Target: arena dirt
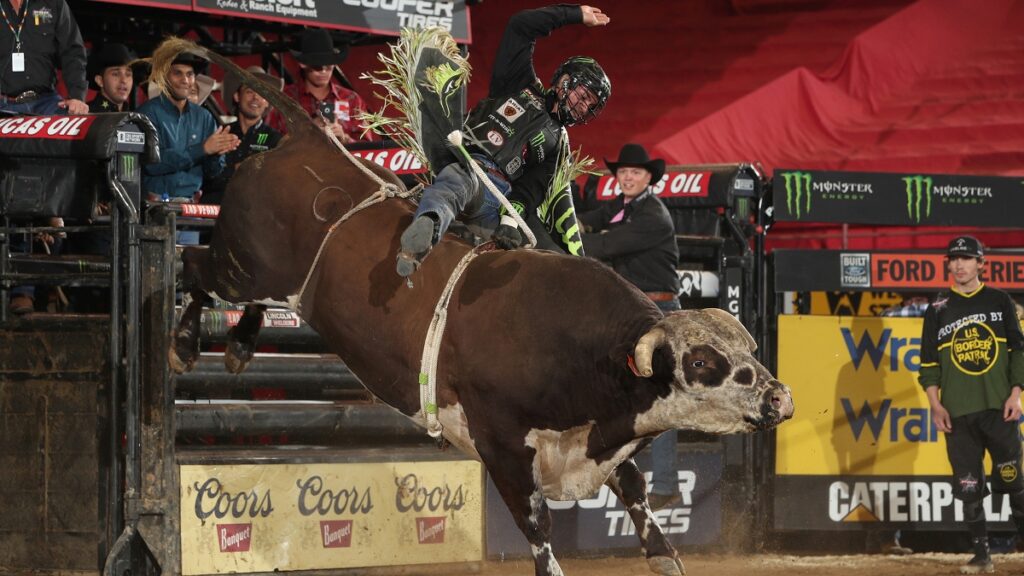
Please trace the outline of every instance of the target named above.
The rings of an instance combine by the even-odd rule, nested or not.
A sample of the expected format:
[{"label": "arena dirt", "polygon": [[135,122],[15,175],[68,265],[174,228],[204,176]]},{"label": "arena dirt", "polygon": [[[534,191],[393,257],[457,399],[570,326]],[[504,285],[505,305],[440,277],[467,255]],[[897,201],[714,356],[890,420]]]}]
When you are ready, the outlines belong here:
[{"label": "arena dirt", "polygon": [[[958,567],[970,557],[966,554],[926,553],[907,556],[861,555],[837,556],[793,556],[766,554],[747,556],[725,555],[690,555],[683,558],[688,576],[792,576],[796,575],[821,576],[934,576],[959,574]],[[586,559],[561,558],[559,562],[567,576],[650,576],[643,558],[624,558]],[[479,573],[489,576],[533,576],[532,560],[513,560],[502,562],[486,562]],[[1024,553],[993,555],[997,574],[1024,574]]]}]

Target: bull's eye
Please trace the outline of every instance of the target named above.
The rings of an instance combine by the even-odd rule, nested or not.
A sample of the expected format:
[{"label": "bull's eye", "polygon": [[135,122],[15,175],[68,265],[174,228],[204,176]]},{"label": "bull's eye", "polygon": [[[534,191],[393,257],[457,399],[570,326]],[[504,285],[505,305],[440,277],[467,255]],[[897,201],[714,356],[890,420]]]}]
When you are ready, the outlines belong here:
[{"label": "bull's eye", "polygon": [[705,366],[705,362],[702,360],[696,360],[691,363],[692,367],[697,368],[701,368]]}]

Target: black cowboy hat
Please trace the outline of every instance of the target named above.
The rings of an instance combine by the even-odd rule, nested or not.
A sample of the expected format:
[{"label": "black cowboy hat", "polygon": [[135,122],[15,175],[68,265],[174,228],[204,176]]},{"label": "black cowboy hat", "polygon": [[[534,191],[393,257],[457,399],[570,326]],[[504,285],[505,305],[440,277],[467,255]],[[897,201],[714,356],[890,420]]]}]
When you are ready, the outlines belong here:
[{"label": "black cowboy hat", "polygon": [[[225,75],[223,83],[223,96],[225,105],[230,109],[233,105],[233,97],[242,84],[241,79],[235,74],[229,73]],[[270,85],[275,87],[279,90],[283,89],[284,84],[284,80],[269,74],[261,67],[253,65],[246,69],[260,80]]]},{"label": "black cowboy hat", "polygon": [[305,65],[315,67],[341,64],[348,56],[348,47],[344,45],[342,50],[335,49],[331,35],[326,29],[307,29],[302,33],[299,50],[290,50],[294,57],[301,63]]},{"label": "black cowboy hat", "polygon": [[662,159],[650,159],[646,150],[642,145],[631,143],[627,143],[621,148],[618,159],[614,161],[605,159],[605,162],[612,174],[614,175],[619,167],[625,166],[636,167],[642,167],[651,173],[651,178],[650,185],[653,186],[659,183],[665,172],[666,162]]},{"label": "black cowboy hat", "polygon": [[110,43],[102,46],[101,48],[92,50],[89,55],[87,66],[87,76],[90,82],[95,86],[94,77],[102,74],[108,67],[128,66],[137,58],[125,45],[118,43]]},{"label": "black cowboy hat", "polygon": [[209,66],[209,62],[203,58],[190,52],[181,52],[176,56],[172,62],[172,64],[179,64],[191,66],[196,74],[205,74],[208,70]]}]

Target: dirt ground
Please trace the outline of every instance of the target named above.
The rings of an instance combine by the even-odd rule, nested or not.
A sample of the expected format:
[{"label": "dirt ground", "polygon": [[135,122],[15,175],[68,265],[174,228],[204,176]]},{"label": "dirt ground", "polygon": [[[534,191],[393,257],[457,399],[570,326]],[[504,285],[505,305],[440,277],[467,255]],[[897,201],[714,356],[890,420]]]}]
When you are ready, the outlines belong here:
[{"label": "dirt ground", "polygon": [[[793,556],[768,554],[749,556],[721,555],[685,555],[683,559],[688,576],[792,576],[796,575],[819,576],[937,576],[958,574],[958,567],[970,557],[966,554],[925,553],[905,556],[863,555],[835,556]],[[563,558],[558,561],[567,576],[651,576],[642,557],[625,558],[581,559]],[[533,576],[532,560],[513,560],[502,562],[486,562],[477,573],[489,576]],[[1024,553],[992,555],[997,574],[1024,574]]]}]

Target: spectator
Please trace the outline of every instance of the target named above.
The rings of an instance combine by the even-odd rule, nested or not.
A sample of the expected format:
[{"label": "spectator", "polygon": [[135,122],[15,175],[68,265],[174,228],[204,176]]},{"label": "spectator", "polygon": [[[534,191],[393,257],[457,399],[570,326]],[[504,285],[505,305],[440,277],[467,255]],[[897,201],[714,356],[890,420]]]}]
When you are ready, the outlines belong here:
[{"label": "spectator", "polygon": [[[32,18],[29,14],[28,0],[0,0],[0,12],[7,26],[0,26],[0,45],[7,47],[0,57],[0,112],[10,114],[33,114],[50,115],[63,113],[82,114],[89,112],[84,101],[87,89],[85,72],[86,64],[85,49],[76,23],[65,0],[32,0]],[[11,289],[10,312],[17,315],[33,312],[35,291],[34,286],[18,286]],[[11,253],[21,253],[29,251],[31,240],[27,235],[18,234],[11,237]],[[56,92],[57,69],[62,71],[64,82],[69,98],[65,100]],[[52,235],[43,235],[42,242],[48,247],[55,241]],[[51,218],[47,224],[62,226],[60,218]],[[27,225],[25,221],[13,221],[13,225]]]},{"label": "spectator", "polygon": [[[627,144],[622,147],[617,161],[605,160],[609,170],[614,174],[622,192],[619,197],[590,212],[580,215],[585,232],[582,236],[585,254],[609,263],[620,275],[643,291],[665,313],[680,310],[678,296],[680,288],[677,270],[679,255],[673,222],[665,205],[653,192],[651,185],[660,181],[665,171],[665,162],[661,159],[650,159],[646,150],[638,144]],[[648,500],[652,509],[657,510],[680,501],[677,466],[677,433],[673,430],[664,433],[654,440],[651,447],[653,485]]]},{"label": "spectator", "polygon": [[[940,293],[926,311],[922,331],[919,382],[927,394],[935,427],[945,433],[947,453],[952,470],[953,496],[963,503],[963,517],[971,537],[974,555],[959,571],[965,573],[993,573],[983,501],[990,492],[1008,494],[1012,518],[1020,536],[1024,531],[1024,478],[1021,471],[1022,448],[1019,429],[1021,388],[1024,384],[1024,339],[1012,299],[1004,292],[980,283],[980,273],[985,263],[983,247],[975,237],[961,235],[950,242],[947,249],[947,265],[953,283],[948,292]],[[987,476],[984,467],[985,450],[990,454],[992,465],[991,476]]]},{"label": "spectator", "polygon": [[[160,162],[143,166],[142,187],[150,201],[194,202],[199,194],[204,176],[214,177],[224,169],[224,155],[238,147],[240,140],[225,127],[218,128],[212,114],[190,101],[189,96],[196,81],[196,67],[204,65],[205,61],[187,52],[175,56],[172,63],[153,61],[153,75],[165,70],[166,77],[153,79],[158,85],[163,84],[161,94],[140,106],[139,111],[148,117],[157,129],[160,145]],[[193,244],[198,243],[198,232],[181,230],[178,235],[178,243]]]},{"label": "spectator", "polygon": [[[65,0],[32,0],[31,18],[27,0],[0,1],[0,11],[6,24],[0,27],[0,45],[5,47],[0,60],[0,111],[12,114],[33,114],[50,115],[62,113],[85,114],[89,110],[84,101],[87,91],[85,50],[78,27]],[[58,67],[62,72],[63,81],[69,96],[65,101],[55,90]]]},{"label": "spectator", "polygon": [[[224,80],[224,102],[238,118],[228,126],[230,132],[240,139],[240,146],[226,155],[226,167],[220,174],[206,181],[201,202],[208,204],[221,204],[228,183],[238,165],[250,155],[266,151],[275,147],[282,137],[281,133],[267,125],[264,119],[269,109],[269,103],[256,92],[247,86],[240,85],[240,80],[237,76],[229,74]],[[247,68],[261,80],[280,89],[283,85],[283,80],[266,73],[263,69],[257,66]]]},{"label": "spectator", "polygon": [[134,76],[131,64],[136,58],[124,44],[110,43],[91,53],[88,62],[88,75],[98,92],[96,96],[88,105],[90,113],[115,112],[125,112],[131,110],[130,96],[134,87]]},{"label": "spectator", "polygon": [[[300,82],[285,87],[284,92],[299,103],[319,125],[330,125],[335,136],[344,144],[359,140],[373,140],[373,134],[368,132],[364,135],[365,125],[357,119],[366,108],[364,101],[356,92],[337,83],[334,77],[334,70],[347,58],[347,47],[340,51],[335,48],[329,32],[323,29],[307,29],[302,33],[299,51],[291,51],[300,65]],[[287,129],[283,117],[275,112],[267,122],[280,133],[286,133]]]}]

